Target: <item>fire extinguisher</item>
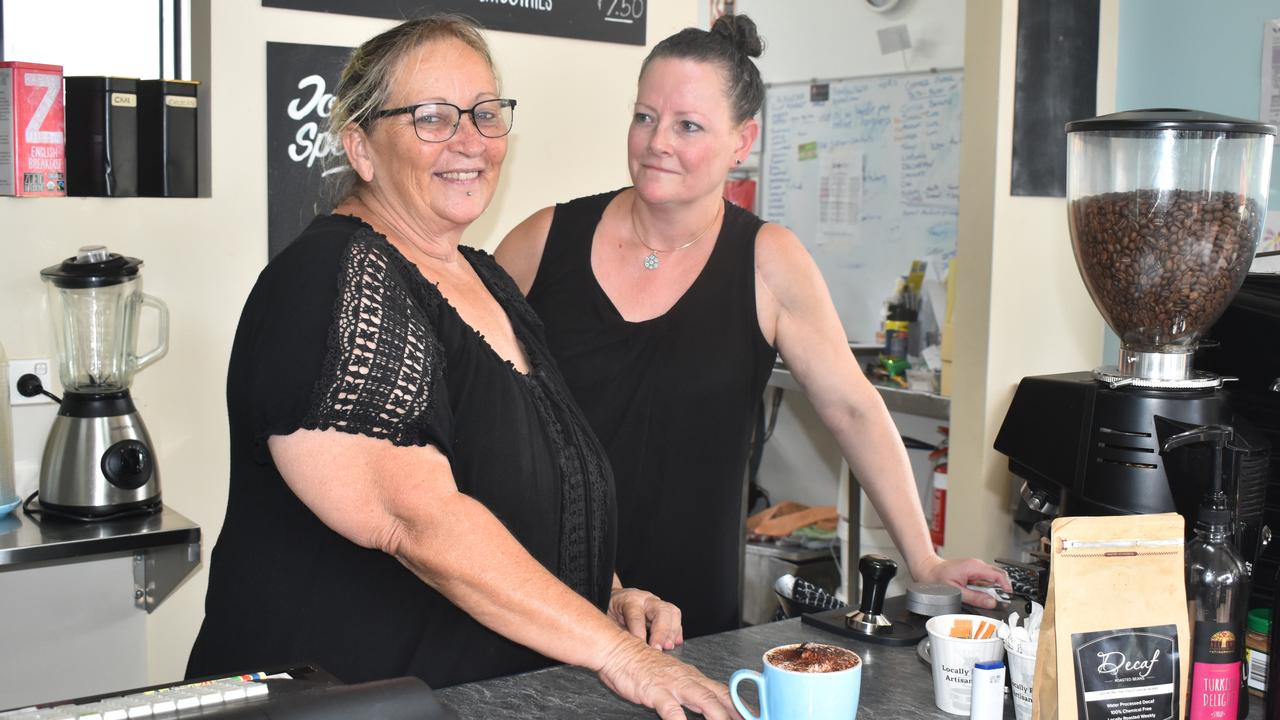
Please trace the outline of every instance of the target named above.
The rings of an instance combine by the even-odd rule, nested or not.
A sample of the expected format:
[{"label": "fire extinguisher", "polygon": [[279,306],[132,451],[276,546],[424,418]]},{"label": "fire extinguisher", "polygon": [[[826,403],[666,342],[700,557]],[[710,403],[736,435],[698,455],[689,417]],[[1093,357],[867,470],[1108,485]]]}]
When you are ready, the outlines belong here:
[{"label": "fire extinguisher", "polygon": [[949,429],[944,426],[939,428],[939,432],[943,435],[943,439],[936,450],[932,451],[929,456],[933,464],[930,527],[931,540],[936,550],[943,548],[945,537],[947,481],[947,465]]}]

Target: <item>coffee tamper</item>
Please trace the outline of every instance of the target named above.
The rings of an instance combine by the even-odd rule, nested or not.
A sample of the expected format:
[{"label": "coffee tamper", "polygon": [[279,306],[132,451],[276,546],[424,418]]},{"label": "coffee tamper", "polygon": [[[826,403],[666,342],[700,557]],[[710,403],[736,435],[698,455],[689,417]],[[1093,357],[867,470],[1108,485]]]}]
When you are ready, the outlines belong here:
[{"label": "coffee tamper", "polygon": [[897,572],[897,564],[891,559],[876,555],[866,555],[859,560],[858,567],[861,578],[861,600],[858,610],[849,613],[847,607],[802,615],[802,622],[828,631],[864,642],[893,646],[915,645],[927,634],[920,619],[907,613],[902,607],[901,598],[886,599],[889,584]]},{"label": "coffee tamper", "polygon": [[869,635],[889,634],[893,632],[893,622],[882,613],[889,583],[896,574],[898,568],[896,562],[886,557],[875,555],[866,555],[860,559],[858,566],[862,584],[861,600],[859,610],[846,614],[846,624],[849,629]]}]

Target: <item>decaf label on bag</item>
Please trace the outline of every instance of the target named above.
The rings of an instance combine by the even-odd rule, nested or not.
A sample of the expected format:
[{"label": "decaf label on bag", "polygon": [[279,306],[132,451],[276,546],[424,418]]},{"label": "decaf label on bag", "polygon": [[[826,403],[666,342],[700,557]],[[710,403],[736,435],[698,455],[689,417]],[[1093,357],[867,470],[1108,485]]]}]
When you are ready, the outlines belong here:
[{"label": "decaf label on bag", "polygon": [[1078,713],[1080,720],[1171,720],[1181,717],[1179,710],[1179,655],[1177,626],[1168,625],[1077,633],[1071,635],[1076,685]]}]

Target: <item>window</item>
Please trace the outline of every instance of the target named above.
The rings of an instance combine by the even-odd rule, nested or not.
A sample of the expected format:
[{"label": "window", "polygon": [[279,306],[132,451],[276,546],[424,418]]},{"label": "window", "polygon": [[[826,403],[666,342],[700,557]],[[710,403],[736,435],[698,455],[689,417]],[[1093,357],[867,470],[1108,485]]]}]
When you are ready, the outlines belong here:
[{"label": "window", "polygon": [[157,79],[191,79],[189,0],[0,0],[0,59],[62,65],[64,75],[95,75]]}]

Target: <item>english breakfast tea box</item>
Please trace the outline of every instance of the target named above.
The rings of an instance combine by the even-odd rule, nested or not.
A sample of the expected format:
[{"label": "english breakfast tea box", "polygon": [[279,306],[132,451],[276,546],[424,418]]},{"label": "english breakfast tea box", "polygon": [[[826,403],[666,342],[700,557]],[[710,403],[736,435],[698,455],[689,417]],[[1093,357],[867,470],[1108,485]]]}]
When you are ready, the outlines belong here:
[{"label": "english breakfast tea box", "polygon": [[0,62],[0,195],[17,196],[65,196],[64,116],[62,66],[9,61]]},{"label": "english breakfast tea box", "polygon": [[1045,611],[1041,626],[1033,687],[1033,719],[1039,720],[1180,720],[1184,715],[1191,647],[1184,575],[1184,520],[1178,513],[1169,514],[1106,517],[1063,517],[1053,521],[1051,569]]}]

